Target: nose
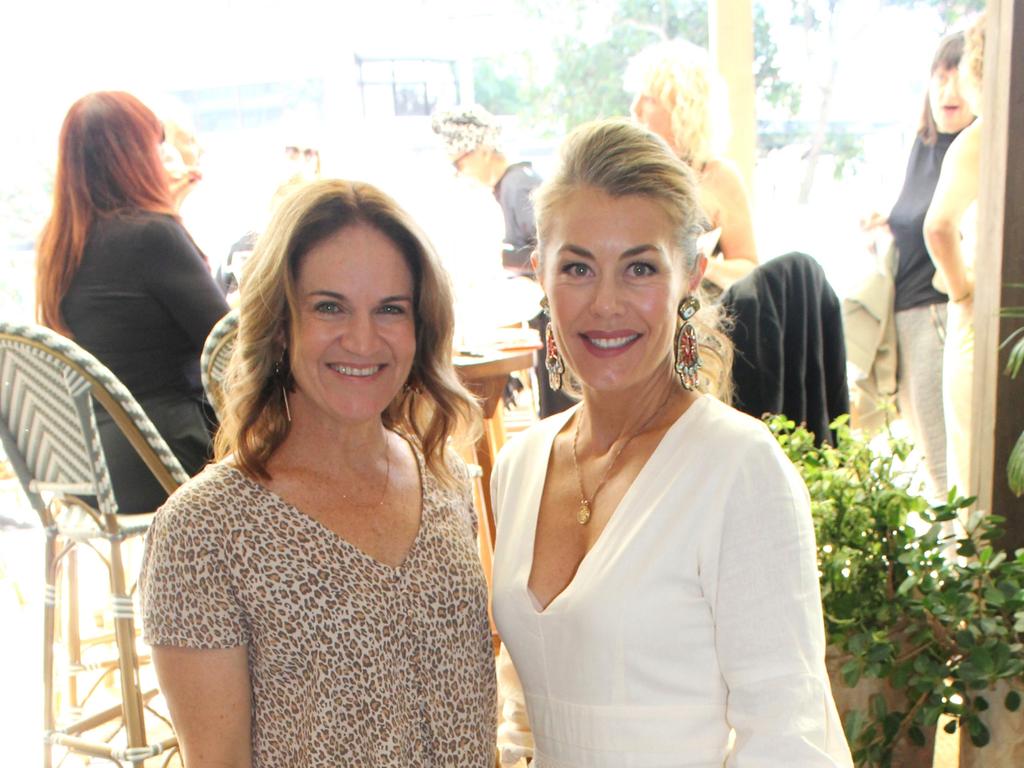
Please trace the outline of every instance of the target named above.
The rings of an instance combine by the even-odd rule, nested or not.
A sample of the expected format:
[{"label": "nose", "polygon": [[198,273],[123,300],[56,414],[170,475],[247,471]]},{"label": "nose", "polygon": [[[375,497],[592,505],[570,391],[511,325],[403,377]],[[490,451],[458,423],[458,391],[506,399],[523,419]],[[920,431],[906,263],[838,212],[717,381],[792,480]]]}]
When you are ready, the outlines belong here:
[{"label": "nose", "polygon": [[957,70],[952,70],[942,87],[940,93],[943,103],[949,103],[959,98],[959,74]]},{"label": "nose", "polygon": [[608,271],[598,279],[592,303],[592,311],[594,315],[601,317],[610,317],[619,314],[622,306],[619,283],[615,274]]},{"label": "nose", "polygon": [[355,313],[347,327],[344,342],[345,348],[354,353],[363,356],[368,356],[377,351],[379,339],[377,328],[373,316],[367,313]]}]

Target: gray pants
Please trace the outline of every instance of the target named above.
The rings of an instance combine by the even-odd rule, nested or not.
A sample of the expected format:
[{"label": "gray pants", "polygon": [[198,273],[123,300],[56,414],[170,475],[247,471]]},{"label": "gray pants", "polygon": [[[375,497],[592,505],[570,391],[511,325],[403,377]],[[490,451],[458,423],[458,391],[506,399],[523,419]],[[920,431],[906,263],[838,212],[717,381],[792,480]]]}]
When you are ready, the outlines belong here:
[{"label": "gray pants", "polygon": [[946,498],[947,490],[946,429],[943,408],[943,354],[948,305],[942,303],[923,306],[897,312],[895,318],[898,345],[897,398],[900,411],[908,423],[915,445],[922,454],[929,486],[929,497],[937,500]]}]

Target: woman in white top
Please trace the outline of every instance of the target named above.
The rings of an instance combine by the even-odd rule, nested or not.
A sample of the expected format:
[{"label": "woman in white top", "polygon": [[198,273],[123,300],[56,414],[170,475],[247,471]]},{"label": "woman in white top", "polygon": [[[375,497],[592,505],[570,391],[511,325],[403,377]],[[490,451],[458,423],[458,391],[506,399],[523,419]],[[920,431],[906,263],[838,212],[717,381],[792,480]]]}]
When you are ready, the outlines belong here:
[{"label": "woman in white top", "polygon": [[[584,125],[566,139],[559,171],[540,189],[536,204],[539,244],[533,263],[549,304],[553,334],[548,338],[547,363],[554,383],[578,388],[581,405],[543,421],[508,444],[498,459],[492,490],[499,524],[494,572],[494,616],[520,678],[528,719],[503,723],[502,741],[535,746],[504,750],[506,763],[533,754],[533,765],[545,768],[633,766],[850,766],[851,762],[824,669],[825,645],[809,499],[801,480],[764,426],[704,392],[725,393],[729,343],[709,325],[694,296],[707,263],[695,247],[698,213],[693,174],[656,135],[628,123],[610,121]],[[515,694],[505,712],[514,715]]]},{"label": "woman in white top", "polygon": [[973,491],[969,484],[972,438],[971,421],[974,344],[973,304],[974,282],[973,265],[977,231],[976,212],[979,184],[982,125],[980,101],[986,20],[984,13],[966,34],[961,70],[965,75],[963,93],[970,109],[978,118],[958,135],[945,155],[936,189],[924,221],[924,239],[937,271],[937,275],[949,299],[943,359],[943,404],[946,429],[948,485],[965,497]]}]

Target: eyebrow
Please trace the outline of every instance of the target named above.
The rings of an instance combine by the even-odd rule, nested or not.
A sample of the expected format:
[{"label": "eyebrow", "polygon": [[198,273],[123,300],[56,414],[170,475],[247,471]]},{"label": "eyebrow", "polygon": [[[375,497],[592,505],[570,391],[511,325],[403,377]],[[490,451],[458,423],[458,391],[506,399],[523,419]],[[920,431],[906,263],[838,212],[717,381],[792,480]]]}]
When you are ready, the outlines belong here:
[{"label": "eyebrow", "polygon": [[[622,252],[619,257],[621,259],[627,259],[650,251],[654,251],[661,254],[663,249],[653,244],[648,243],[631,247]],[[580,257],[594,260],[594,255],[588,250],[580,246],[570,243],[568,243],[559,248],[559,253],[568,252]]]},{"label": "eyebrow", "polygon": [[[348,298],[343,294],[338,292],[326,290],[315,290],[308,293],[306,297],[324,297],[342,301],[348,301]],[[408,295],[397,294],[384,297],[378,300],[379,304],[404,302],[413,303],[413,298]]]}]

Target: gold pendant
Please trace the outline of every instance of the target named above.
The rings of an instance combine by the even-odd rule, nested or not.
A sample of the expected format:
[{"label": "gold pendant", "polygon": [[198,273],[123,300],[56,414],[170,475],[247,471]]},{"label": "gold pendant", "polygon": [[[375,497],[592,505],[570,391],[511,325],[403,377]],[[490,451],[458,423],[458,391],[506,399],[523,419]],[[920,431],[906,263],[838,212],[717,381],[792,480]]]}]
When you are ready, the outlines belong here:
[{"label": "gold pendant", "polygon": [[589,522],[591,515],[591,511],[590,502],[585,499],[581,499],[579,509],[576,516],[577,522],[581,525],[585,525]]}]

